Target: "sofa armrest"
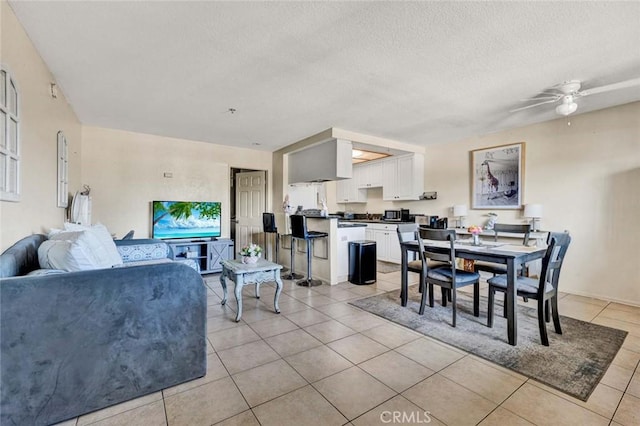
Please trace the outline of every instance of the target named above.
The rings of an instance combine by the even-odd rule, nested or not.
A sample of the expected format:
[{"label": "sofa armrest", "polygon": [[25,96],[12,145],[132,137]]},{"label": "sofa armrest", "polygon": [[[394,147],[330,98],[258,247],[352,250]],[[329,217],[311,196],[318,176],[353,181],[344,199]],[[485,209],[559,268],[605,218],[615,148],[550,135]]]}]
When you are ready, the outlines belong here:
[{"label": "sofa armrest", "polygon": [[16,243],[5,251],[0,256],[0,277],[10,277],[14,276],[25,275],[30,272],[39,268],[38,253],[38,247],[48,238],[44,235],[40,234],[35,234],[24,238]]},{"label": "sofa armrest", "polygon": [[206,290],[200,275],[190,267],[176,262],[162,264],[75,272],[57,275],[9,278],[0,281],[0,424],[51,424],[203,376],[206,372]]}]

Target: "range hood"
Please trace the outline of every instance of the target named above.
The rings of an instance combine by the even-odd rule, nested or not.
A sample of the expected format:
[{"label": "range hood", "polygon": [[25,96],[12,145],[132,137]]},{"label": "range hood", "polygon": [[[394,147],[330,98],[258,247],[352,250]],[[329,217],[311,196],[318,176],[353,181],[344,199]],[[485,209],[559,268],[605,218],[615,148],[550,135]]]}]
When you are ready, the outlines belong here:
[{"label": "range hood", "polygon": [[333,181],[352,178],[352,145],[351,141],[339,139],[332,139],[289,154],[288,165],[288,180],[289,184],[297,183]]}]

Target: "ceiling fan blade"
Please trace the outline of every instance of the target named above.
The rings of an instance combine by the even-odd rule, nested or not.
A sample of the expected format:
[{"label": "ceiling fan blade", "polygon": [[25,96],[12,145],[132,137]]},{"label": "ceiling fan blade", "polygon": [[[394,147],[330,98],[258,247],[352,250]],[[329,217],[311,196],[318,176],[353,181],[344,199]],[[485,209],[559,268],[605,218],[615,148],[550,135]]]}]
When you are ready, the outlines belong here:
[{"label": "ceiling fan blade", "polygon": [[553,100],[549,100],[547,101],[534,104],[519,108],[511,110],[510,112],[515,112],[523,110],[545,104],[552,103],[556,102],[558,100],[554,99]]},{"label": "ceiling fan blade", "polygon": [[609,91],[622,89],[640,85],[640,78],[632,79],[620,82],[602,86],[584,90],[580,92],[581,96],[585,96],[600,93]]},{"label": "ceiling fan blade", "polygon": [[552,96],[543,96],[532,98],[521,99],[521,101],[525,102],[528,101],[535,101],[554,100],[558,100],[563,96],[559,95],[556,95]]}]

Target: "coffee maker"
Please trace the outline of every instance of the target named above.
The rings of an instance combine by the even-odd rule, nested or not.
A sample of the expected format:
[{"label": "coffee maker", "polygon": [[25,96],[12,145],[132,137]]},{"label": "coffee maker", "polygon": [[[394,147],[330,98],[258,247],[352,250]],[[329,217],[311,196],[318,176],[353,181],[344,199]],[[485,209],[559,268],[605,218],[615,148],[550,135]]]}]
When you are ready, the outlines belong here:
[{"label": "coffee maker", "polygon": [[434,216],[429,216],[429,223],[428,227],[431,228],[437,228],[438,216],[436,215]]},{"label": "coffee maker", "polygon": [[448,227],[448,220],[446,217],[444,218],[437,219],[435,228],[438,229],[447,229]]},{"label": "coffee maker", "polygon": [[436,215],[431,216],[424,216],[420,222],[424,224],[424,226],[434,229],[447,229],[448,225],[448,221],[446,217],[444,218],[440,218]]}]

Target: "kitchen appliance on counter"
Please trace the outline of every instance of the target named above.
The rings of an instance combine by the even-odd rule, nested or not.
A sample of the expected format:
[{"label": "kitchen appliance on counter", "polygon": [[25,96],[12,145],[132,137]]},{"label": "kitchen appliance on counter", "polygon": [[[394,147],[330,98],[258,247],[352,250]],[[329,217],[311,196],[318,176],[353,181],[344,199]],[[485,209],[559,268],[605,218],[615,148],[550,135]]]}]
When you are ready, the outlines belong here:
[{"label": "kitchen appliance on counter", "polygon": [[431,228],[435,228],[438,218],[438,216],[422,215],[420,215],[415,217],[417,223],[421,226]]},{"label": "kitchen appliance on counter", "polygon": [[347,220],[353,220],[355,217],[353,212],[349,212],[337,211],[335,214],[335,215]]},{"label": "kitchen appliance on counter", "polygon": [[421,215],[415,217],[417,223],[421,226],[434,229],[447,229],[448,225],[448,221],[447,218],[440,218],[436,215],[431,216],[427,215]]},{"label": "kitchen appliance on counter", "polygon": [[400,211],[401,221],[404,222],[409,222],[411,221],[410,216],[411,216],[409,210],[410,209],[401,209]]},{"label": "kitchen appliance on counter", "polygon": [[386,221],[401,221],[401,210],[385,210],[382,219]]},{"label": "kitchen appliance on counter", "polygon": [[447,229],[448,227],[448,219],[446,218],[441,218],[436,220],[435,229]]}]

